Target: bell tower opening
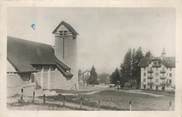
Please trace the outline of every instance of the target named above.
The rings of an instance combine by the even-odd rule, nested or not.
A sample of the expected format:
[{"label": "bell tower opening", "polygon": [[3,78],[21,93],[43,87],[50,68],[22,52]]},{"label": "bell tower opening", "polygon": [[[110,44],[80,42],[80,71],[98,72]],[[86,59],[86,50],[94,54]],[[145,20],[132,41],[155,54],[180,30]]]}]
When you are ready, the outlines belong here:
[{"label": "bell tower opening", "polygon": [[[75,49],[76,51],[76,39],[78,34],[72,26],[64,21],[62,21],[54,30],[52,33],[55,35],[55,46],[54,44],[55,50],[55,54],[58,59],[63,61],[65,62],[69,61],[67,60],[73,58],[76,52]],[[70,64],[69,62],[68,64]]]}]

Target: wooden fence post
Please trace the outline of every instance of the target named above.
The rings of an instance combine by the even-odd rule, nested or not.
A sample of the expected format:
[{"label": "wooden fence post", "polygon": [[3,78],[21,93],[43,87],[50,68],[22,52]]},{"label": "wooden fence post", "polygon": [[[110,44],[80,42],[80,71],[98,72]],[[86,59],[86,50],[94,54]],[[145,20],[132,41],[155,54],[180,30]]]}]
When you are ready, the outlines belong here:
[{"label": "wooden fence post", "polygon": [[83,97],[81,95],[80,100],[80,110],[82,107],[83,101]]},{"label": "wooden fence post", "polygon": [[63,106],[65,106],[65,102],[66,98],[63,94]]},{"label": "wooden fence post", "polygon": [[34,103],[35,95],[35,91],[33,91],[33,98],[32,103]]},{"label": "wooden fence post", "polygon": [[100,105],[101,101],[99,100],[98,100],[98,110],[100,110]]},{"label": "wooden fence post", "polygon": [[132,111],[132,101],[130,99],[129,104],[129,110]]},{"label": "wooden fence post", "polygon": [[23,100],[23,87],[21,90],[20,102],[23,102],[24,98]]},{"label": "wooden fence post", "polygon": [[47,103],[46,102],[46,95],[44,93],[43,98],[43,104]]},{"label": "wooden fence post", "polygon": [[172,110],[172,101],[170,99],[169,104],[169,110]]}]

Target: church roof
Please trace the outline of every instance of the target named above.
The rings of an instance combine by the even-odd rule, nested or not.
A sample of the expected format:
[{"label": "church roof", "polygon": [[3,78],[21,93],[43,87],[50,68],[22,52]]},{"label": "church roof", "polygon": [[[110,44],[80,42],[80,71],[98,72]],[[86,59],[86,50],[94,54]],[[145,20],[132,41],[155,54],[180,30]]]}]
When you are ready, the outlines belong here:
[{"label": "church roof", "polygon": [[67,22],[63,21],[61,22],[60,23],[55,29],[54,29],[52,33],[54,33],[52,34],[56,33],[60,26],[63,25],[74,35],[78,35],[77,31],[69,24]]},{"label": "church roof", "polygon": [[162,59],[159,57],[152,57],[154,58],[149,59],[151,58],[146,58],[142,59],[139,65],[141,67],[146,67],[153,61],[158,61],[162,64],[166,66],[166,67],[173,68],[175,67],[175,57],[163,57],[163,59]]},{"label": "church roof", "polygon": [[17,71],[18,72],[31,72],[36,71],[34,67],[31,65],[56,65],[65,77],[69,77],[72,75],[70,72],[66,72],[70,70],[70,68],[65,64],[56,58],[55,54],[54,53],[54,49],[50,45],[39,43],[21,39],[13,37],[7,37],[7,57],[8,61],[12,64]]}]

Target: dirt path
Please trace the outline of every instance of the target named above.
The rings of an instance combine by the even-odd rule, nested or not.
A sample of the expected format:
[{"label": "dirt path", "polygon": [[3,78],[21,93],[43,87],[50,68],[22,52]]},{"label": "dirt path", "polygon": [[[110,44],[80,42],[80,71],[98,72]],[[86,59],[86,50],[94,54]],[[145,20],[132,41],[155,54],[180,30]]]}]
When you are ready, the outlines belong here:
[{"label": "dirt path", "polygon": [[80,94],[89,95],[90,95],[101,92],[105,90],[108,90],[106,89],[96,89],[98,90],[89,91],[91,92],[82,93]]},{"label": "dirt path", "polygon": [[163,95],[156,94],[143,92],[140,90],[120,90],[120,92],[132,93],[139,94],[148,95],[154,97],[162,97]]}]

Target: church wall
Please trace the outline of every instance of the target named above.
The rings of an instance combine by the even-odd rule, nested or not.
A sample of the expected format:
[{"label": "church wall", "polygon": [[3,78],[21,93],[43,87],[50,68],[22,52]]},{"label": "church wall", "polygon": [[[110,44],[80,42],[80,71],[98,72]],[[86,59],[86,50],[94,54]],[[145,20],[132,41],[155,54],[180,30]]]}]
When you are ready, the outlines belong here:
[{"label": "church wall", "polygon": [[[55,69],[56,70],[50,70],[50,79],[48,79],[48,70],[46,70],[44,68],[42,75],[43,73],[43,80],[42,82],[41,79],[41,71],[40,71],[36,73],[35,74],[35,80],[38,84],[40,86],[44,89],[59,89],[70,90],[76,88],[74,87],[75,85],[75,79],[73,78],[69,80],[66,79],[59,70]],[[43,86],[42,87],[42,83],[43,81]]]},{"label": "church wall", "polygon": [[[16,71],[9,61],[7,61],[7,97],[13,96],[17,94],[20,94],[21,88],[23,88],[23,86],[24,86],[30,83],[30,76],[29,74],[25,75],[24,74],[22,78],[17,72],[16,74]],[[24,88],[24,89],[25,95],[27,91],[28,90],[30,89],[30,87],[28,88]]]},{"label": "church wall", "polygon": [[51,72],[51,76],[53,76],[51,79],[51,89],[59,89],[70,90],[74,90],[75,88],[75,84],[74,80],[75,80],[73,76],[73,78],[69,80],[65,78],[62,74],[62,73],[57,70],[58,71],[55,71]]},{"label": "church wall", "polygon": [[[33,73],[35,79],[33,84],[31,81],[29,73],[20,76],[16,71],[12,65],[8,62],[7,63],[7,83],[7,95],[8,97],[13,96],[17,94],[20,94],[21,88],[27,85],[29,87],[24,88],[24,95],[28,96],[32,96],[32,94],[35,89],[35,84],[37,84],[40,86],[44,89],[59,89],[70,90],[74,90],[75,88],[76,81],[78,81],[74,77],[69,80],[65,78],[59,70],[55,69],[53,69],[45,67],[44,66],[43,71],[41,74],[41,72],[42,68],[39,72]],[[50,69],[50,79],[48,79],[48,73]],[[43,84],[43,88],[42,86],[41,75],[42,73]]]},{"label": "church wall", "polygon": [[13,96],[13,95],[17,94],[20,90],[21,88],[25,83],[20,77],[19,75],[15,73],[10,73],[12,74],[8,73],[7,76],[7,83],[8,81],[7,86],[7,97]]}]

